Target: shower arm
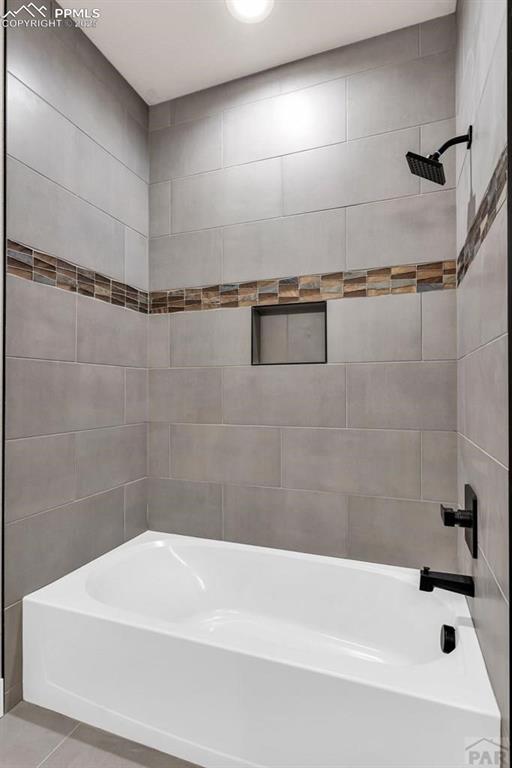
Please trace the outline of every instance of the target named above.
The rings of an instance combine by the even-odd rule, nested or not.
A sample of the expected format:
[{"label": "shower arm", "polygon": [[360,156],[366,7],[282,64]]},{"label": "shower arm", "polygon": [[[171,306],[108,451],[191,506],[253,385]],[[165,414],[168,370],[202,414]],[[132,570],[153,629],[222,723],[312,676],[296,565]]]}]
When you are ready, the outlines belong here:
[{"label": "shower arm", "polygon": [[461,143],[467,143],[467,149],[471,149],[472,139],[472,126],[469,126],[468,133],[464,135],[457,136],[445,142],[437,151],[430,155],[429,154],[429,159],[438,160],[441,155],[449,148],[454,145]]}]

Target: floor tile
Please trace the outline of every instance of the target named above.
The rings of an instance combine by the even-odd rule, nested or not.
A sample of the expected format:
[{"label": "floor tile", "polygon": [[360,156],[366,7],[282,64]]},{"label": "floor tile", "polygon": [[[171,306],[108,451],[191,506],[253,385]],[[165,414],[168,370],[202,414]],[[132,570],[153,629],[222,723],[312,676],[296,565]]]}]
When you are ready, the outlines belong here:
[{"label": "floor tile", "polygon": [[56,713],[27,703],[22,702],[0,719],[0,763],[3,768],[37,768],[41,763],[73,730],[77,726],[75,721]]},{"label": "floor tile", "polygon": [[40,768],[175,768],[194,768],[191,764],[168,755],[83,724],[81,724],[74,732],[43,764]]}]

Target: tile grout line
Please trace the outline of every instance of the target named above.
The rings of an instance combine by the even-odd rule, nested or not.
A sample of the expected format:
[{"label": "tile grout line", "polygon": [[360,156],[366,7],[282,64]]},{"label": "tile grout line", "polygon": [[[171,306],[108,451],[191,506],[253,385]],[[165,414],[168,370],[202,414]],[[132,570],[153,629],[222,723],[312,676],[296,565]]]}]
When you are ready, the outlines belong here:
[{"label": "tile grout line", "polygon": [[[357,69],[343,74],[339,74],[313,82],[307,85],[301,85],[290,88],[283,87],[282,77],[278,76],[272,84],[278,88],[279,92],[231,105],[219,107],[217,111],[204,113],[177,121],[171,124],[182,125],[215,116],[221,113],[250,106],[254,104],[272,100],[278,97],[314,88],[323,85],[363,74],[398,66],[405,66],[419,59],[425,59],[453,52],[453,45],[431,53],[420,54],[418,42],[419,36],[416,42],[416,54],[393,61],[388,61],[361,69]],[[252,75],[244,76],[233,81],[249,79],[258,75],[285,68],[302,61],[301,59],[282,64]],[[163,103],[170,103],[219,87],[227,83],[223,83],[197,92],[170,99]],[[310,55],[306,58],[316,58],[333,52],[336,48]],[[148,128],[148,134],[171,126],[162,126],[154,129]],[[391,30],[388,35],[402,30]],[[419,26],[422,22],[410,26]],[[440,119],[432,122],[440,122]],[[357,45],[358,40],[353,44]]]},{"label": "tile grout line", "polygon": [[76,725],[72,729],[52,750],[44,757],[42,761],[37,764],[36,768],[42,768],[47,761],[67,740],[74,734],[81,724],[80,722],[76,722]]},{"label": "tile grout line", "polygon": [[[98,140],[93,137],[77,124],[57,107],[45,98],[40,92],[36,91],[24,80],[8,68],[7,71],[8,75],[14,79],[39,99],[57,114],[59,115],[89,140],[112,158],[128,171],[135,177],[148,186],[149,181],[135,171],[111,151],[101,144]],[[148,178],[149,180],[149,163],[148,165]],[[132,118],[137,122],[136,118]]]},{"label": "tile grout line", "polygon": [[[8,152],[5,158],[12,160],[27,169],[32,173],[44,179],[73,197],[90,206],[101,213],[105,216],[123,226],[127,227],[143,237],[148,238],[148,232],[143,232],[133,226],[112,213],[101,208],[98,204],[93,202],[78,194],[68,187],[56,181],[18,157]],[[146,182],[141,182],[143,183],[148,186]]]},{"label": "tile grout line", "polygon": [[[228,229],[269,222],[274,222],[278,220],[307,216],[334,211],[348,210],[354,208],[359,208],[378,203],[385,203],[420,197],[425,197],[436,194],[440,195],[444,195],[449,192],[455,193],[457,187],[455,186],[445,186],[440,190],[434,189],[430,191],[426,190],[421,190],[417,192],[382,198],[375,200],[350,203],[343,205],[337,205],[324,208],[318,208],[290,213],[285,215],[269,216],[262,218],[245,220],[229,223],[222,223],[211,226],[174,232],[170,232],[166,235],[161,235],[151,236],[147,239],[155,240],[200,232],[208,232],[222,228]],[[170,180],[169,182],[154,182],[153,186],[166,183],[172,184]],[[438,121],[445,122],[445,119]],[[275,159],[280,159],[278,155]],[[429,123],[425,125],[430,125],[433,123]],[[190,177],[182,177],[186,179]]]},{"label": "tile grout line", "polygon": [[13,520],[6,521],[5,527],[12,527],[38,517],[47,513],[86,501],[90,499],[111,493],[125,487],[125,485],[141,480],[145,476],[141,476],[123,482],[115,486],[83,496],[69,500],[60,504],[49,507]]}]

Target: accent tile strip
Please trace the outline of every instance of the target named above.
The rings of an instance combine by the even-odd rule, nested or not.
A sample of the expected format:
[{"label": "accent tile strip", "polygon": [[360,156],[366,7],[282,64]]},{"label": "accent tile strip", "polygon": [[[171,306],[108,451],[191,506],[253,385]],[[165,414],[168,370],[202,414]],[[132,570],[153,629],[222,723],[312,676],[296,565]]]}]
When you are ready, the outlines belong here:
[{"label": "accent tile strip", "polygon": [[355,297],[367,297],[405,293],[417,293],[436,290],[452,289],[456,287],[456,265],[455,260],[417,265],[412,265],[345,272],[300,276],[197,288],[154,292],[150,293],[150,314],[158,314],[211,309],[222,307],[244,307],[307,302]]},{"label": "accent tile strip", "polygon": [[302,303],[354,297],[370,297],[392,294],[413,293],[456,288],[456,263],[452,261],[300,276],[161,291],[145,292],[90,270],[79,267],[64,260],[55,258],[8,240],[7,273],[53,286],[146,314],[157,314],[234,307],[244,307],[291,303]]},{"label": "accent tile strip", "polygon": [[467,235],[466,241],[457,259],[457,285],[460,284],[475,257],[507,195],[507,148],[506,146],[500,157],[482,200],[472,225]]},{"label": "accent tile strip", "polygon": [[13,275],[100,300],[147,314],[149,310],[149,293],[115,281],[108,277],[90,270],[75,265],[69,262],[32,249],[16,242],[7,240],[7,273]]}]

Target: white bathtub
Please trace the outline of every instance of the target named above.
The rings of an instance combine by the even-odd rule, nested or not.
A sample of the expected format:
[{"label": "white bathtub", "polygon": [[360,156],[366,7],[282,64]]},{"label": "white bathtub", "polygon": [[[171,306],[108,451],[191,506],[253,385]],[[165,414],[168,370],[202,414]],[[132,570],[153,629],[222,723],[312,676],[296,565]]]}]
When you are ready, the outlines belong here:
[{"label": "white bathtub", "polygon": [[[465,765],[465,747],[482,737],[499,739],[499,715],[464,597],[436,590],[432,594],[418,591],[418,571],[151,532],[146,533],[24,599],[24,697],[30,701],[206,767],[263,766],[274,768],[378,768],[449,767]],[[449,655],[441,653],[439,636],[442,623],[456,626],[457,648]]]}]

